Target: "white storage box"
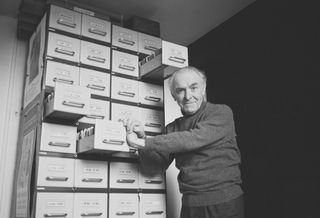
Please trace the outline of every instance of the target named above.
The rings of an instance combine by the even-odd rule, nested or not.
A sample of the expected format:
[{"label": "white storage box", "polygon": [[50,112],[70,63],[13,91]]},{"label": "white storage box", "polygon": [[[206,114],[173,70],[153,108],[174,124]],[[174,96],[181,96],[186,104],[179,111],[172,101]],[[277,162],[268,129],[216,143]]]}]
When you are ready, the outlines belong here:
[{"label": "white storage box", "polygon": [[77,127],[73,126],[69,126],[58,124],[47,123],[43,122],[42,125],[41,133],[41,137],[40,150],[43,151],[59,152],[66,153],[75,153],[76,151],[76,141]]},{"label": "white storage box", "polygon": [[75,162],[75,187],[82,188],[108,188],[108,162],[104,161],[86,160],[76,159]]},{"label": "white storage box", "polygon": [[162,42],[161,38],[156,37],[142,33],[138,32],[138,52],[143,54],[150,55],[154,54],[154,52],[162,47]]},{"label": "white storage box", "polygon": [[82,24],[81,35],[104,42],[109,43],[111,42],[111,23],[108,21],[104,20],[84,14],[82,14]]},{"label": "white storage box", "polygon": [[162,86],[144,82],[139,81],[139,101],[142,105],[143,104],[154,106],[163,107],[164,92]]},{"label": "white storage box", "polygon": [[153,174],[151,175],[146,172],[144,172],[140,170],[139,173],[139,187],[142,189],[165,189],[166,187],[166,183],[165,174]]},{"label": "white storage box", "polygon": [[107,212],[108,204],[108,195],[105,193],[75,193],[74,196],[74,218],[84,217],[103,218],[107,218],[108,214]]},{"label": "white storage box", "polygon": [[111,74],[98,71],[85,68],[80,68],[80,86],[86,87],[86,88],[90,89],[91,94],[107,97],[110,97],[110,75]]},{"label": "white storage box", "polygon": [[48,157],[40,156],[39,159],[38,173],[37,186],[54,187],[73,187],[74,181],[74,172],[75,160],[70,158]]},{"label": "white storage box", "polygon": [[166,218],[166,199],[165,194],[140,194],[139,211],[139,217],[142,218],[146,218],[150,217],[157,218]]},{"label": "white storage box", "polygon": [[135,106],[128,105],[115,103],[111,103],[111,120],[116,121],[125,121],[126,119],[139,120],[140,120],[140,116],[139,107]]},{"label": "white storage box", "polygon": [[139,108],[140,112],[140,118],[141,122],[144,126],[144,130],[150,132],[158,133],[162,133],[164,125],[163,126],[164,120],[164,118],[163,111],[156,110],[144,108]]},{"label": "white storage box", "polygon": [[118,47],[133,51],[137,52],[138,50],[138,36],[137,32],[132,30],[115,25],[112,25],[112,45]]},{"label": "white storage box", "polygon": [[126,75],[135,77],[139,77],[139,57],[136,55],[130,54],[123,52],[115,50],[112,50],[112,71],[118,73]]},{"label": "white storage box", "polygon": [[37,192],[36,209],[35,218],[50,217],[56,217],[73,218],[73,210],[74,194],[72,193],[58,192],[54,193],[44,192]]},{"label": "white storage box", "polygon": [[115,76],[112,76],[112,83],[111,98],[120,100],[138,103],[139,99],[139,95],[138,97],[139,92],[138,81]]},{"label": "white storage box", "polygon": [[95,131],[94,135],[89,136],[79,140],[77,152],[80,153],[84,152],[95,153],[108,152],[106,153],[113,152],[117,152],[121,151],[128,152],[129,148],[126,141],[126,130],[122,122],[118,122],[103,120],[96,120],[95,127]]},{"label": "white storage box", "polygon": [[45,86],[48,87],[55,87],[56,83],[60,83],[72,85],[77,86],[79,85],[79,77],[80,79],[79,72],[79,67],[61,63],[48,60],[47,61],[46,65],[45,82]]},{"label": "white storage box", "polygon": [[157,52],[153,55],[149,56],[144,59],[139,63],[140,67],[140,77],[147,78],[156,81],[162,81],[166,77],[170,75],[178,69],[183,67],[188,66],[188,48],[180,45],[169,42],[162,40],[162,50]]},{"label": "white storage box", "polygon": [[89,42],[82,40],[81,43],[81,48],[80,63],[85,64],[105,69],[110,69],[110,47],[102,45]]},{"label": "white storage box", "polygon": [[80,59],[80,40],[78,39],[59,34],[51,32],[48,33],[47,55],[48,56],[61,59],[70,61],[78,63]]},{"label": "white storage box", "polygon": [[110,184],[110,188],[120,188],[135,189],[139,188],[139,180],[138,182],[139,176],[139,168],[137,163],[114,162],[110,162],[110,179],[109,177]]},{"label": "white storage box", "polygon": [[77,12],[64,8],[54,5],[50,5],[50,10],[49,27],[61,30],[75,34],[80,35],[81,25],[81,14]]},{"label": "white storage box", "polygon": [[97,119],[104,120],[109,120],[110,112],[110,103],[111,102],[102,100],[94,99],[90,99],[89,102],[89,114],[83,117],[78,121],[81,123],[95,124],[95,122]]},{"label": "white storage box", "polygon": [[88,104],[90,97],[90,93],[88,89],[83,87],[77,86],[72,86],[64,84],[56,84],[53,97],[48,97],[47,101],[45,105],[45,116],[53,118],[61,118],[69,120],[77,120],[85,115],[89,115],[89,104]]},{"label": "white storage box", "polygon": [[110,193],[109,196],[109,218],[129,217],[132,218],[139,218],[139,205],[138,194],[126,194],[114,193]]}]

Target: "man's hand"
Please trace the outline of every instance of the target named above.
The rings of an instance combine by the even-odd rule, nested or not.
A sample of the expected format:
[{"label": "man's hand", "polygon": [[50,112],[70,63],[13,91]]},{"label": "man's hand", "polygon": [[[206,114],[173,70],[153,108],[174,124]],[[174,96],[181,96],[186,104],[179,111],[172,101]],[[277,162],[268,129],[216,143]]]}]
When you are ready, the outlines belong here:
[{"label": "man's hand", "polygon": [[140,121],[136,120],[126,119],[128,120],[124,121],[124,126],[126,126],[127,133],[131,133],[133,132],[137,134],[138,138],[144,138],[146,137],[144,129],[144,127],[141,123]]},{"label": "man's hand", "polygon": [[137,134],[138,133],[132,132],[127,132],[127,137],[126,135],[127,141],[127,142],[131,148],[132,147],[138,149],[143,148],[145,145],[145,140],[143,138],[139,138]]}]

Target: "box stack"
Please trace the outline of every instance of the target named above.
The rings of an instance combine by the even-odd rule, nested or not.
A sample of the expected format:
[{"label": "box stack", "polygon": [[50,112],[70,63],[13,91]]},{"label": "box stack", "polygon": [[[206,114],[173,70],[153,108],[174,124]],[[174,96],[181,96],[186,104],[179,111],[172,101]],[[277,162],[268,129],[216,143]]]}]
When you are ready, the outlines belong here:
[{"label": "box stack", "polygon": [[107,17],[84,9],[79,11],[73,8],[51,4],[30,40],[26,81],[33,81],[25,86],[25,107],[30,108],[37,102],[41,102],[37,134],[34,168],[34,189],[32,205],[32,217],[96,217],[111,218],[120,216],[129,217],[147,217],[166,218],[166,191],[165,174],[150,174],[141,171],[137,152],[129,147],[126,141],[126,131],[122,121],[128,119],[139,120],[144,126],[148,138],[162,133],[164,126],[164,109],[163,86],[164,71],[173,71],[188,64],[187,48],[182,46],[164,41],[157,37],[138,32],[111,23]]}]

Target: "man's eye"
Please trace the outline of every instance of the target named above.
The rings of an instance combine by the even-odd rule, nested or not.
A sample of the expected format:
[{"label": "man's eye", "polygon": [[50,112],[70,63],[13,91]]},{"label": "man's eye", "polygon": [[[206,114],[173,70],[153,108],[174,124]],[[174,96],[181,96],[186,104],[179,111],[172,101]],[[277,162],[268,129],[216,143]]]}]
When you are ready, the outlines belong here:
[{"label": "man's eye", "polygon": [[192,88],[191,86],[191,90],[195,90],[199,88],[197,86],[193,86]]},{"label": "man's eye", "polygon": [[177,94],[181,94],[183,91],[183,89],[177,89],[176,92]]}]

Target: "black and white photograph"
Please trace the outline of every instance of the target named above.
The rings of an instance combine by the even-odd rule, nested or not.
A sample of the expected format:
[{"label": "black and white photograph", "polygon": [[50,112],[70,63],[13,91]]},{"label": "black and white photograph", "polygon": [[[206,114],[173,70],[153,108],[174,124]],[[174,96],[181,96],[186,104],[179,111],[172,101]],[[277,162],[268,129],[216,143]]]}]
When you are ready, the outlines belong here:
[{"label": "black and white photograph", "polygon": [[0,0],[0,214],[1,218],[320,218],[320,146],[318,141],[320,101],[320,16],[318,3],[312,1],[280,0],[41,0]]}]

